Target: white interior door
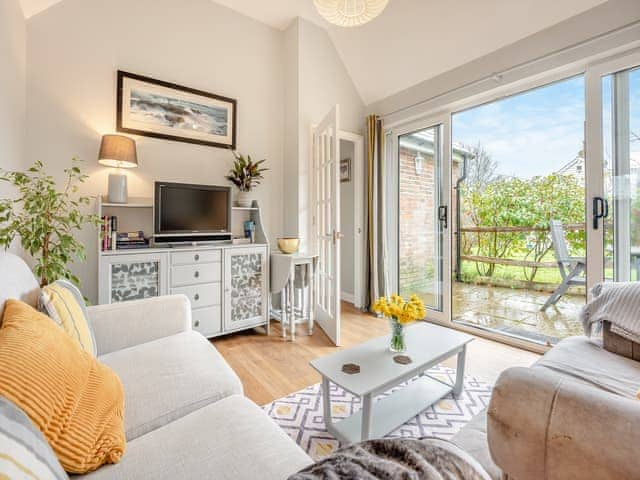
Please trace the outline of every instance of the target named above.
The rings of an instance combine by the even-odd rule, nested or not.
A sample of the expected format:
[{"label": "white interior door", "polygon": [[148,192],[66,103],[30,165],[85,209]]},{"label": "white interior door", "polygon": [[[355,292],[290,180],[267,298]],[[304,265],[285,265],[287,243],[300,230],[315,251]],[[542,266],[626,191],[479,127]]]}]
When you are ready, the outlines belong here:
[{"label": "white interior door", "polygon": [[336,345],[340,345],[340,238],[340,188],[338,122],[339,108],[337,104],[318,125],[313,132],[312,163],[312,175],[314,190],[312,203],[313,213],[312,222],[315,247],[319,256],[317,271],[317,290],[315,310],[315,317],[319,325]]}]

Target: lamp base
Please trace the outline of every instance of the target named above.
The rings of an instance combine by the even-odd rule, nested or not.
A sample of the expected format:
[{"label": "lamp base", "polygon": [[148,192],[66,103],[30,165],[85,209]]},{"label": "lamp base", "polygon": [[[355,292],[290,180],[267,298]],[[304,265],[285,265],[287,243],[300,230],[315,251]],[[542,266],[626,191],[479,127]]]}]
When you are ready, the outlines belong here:
[{"label": "lamp base", "polygon": [[108,179],[108,201],[111,203],[128,203],[128,194],[127,179],[126,175],[120,174],[109,174]]}]

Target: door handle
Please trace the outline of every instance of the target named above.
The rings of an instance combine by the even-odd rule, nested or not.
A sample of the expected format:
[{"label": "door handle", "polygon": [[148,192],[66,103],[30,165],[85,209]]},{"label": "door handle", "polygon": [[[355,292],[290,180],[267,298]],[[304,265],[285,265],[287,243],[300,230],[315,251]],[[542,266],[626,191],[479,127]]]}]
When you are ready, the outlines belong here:
[{"label": "door handle", "polygon": [[608,201],[601,197],[593,197],[593,229],[597,230],[599,226],[599,220],[604,219],[608,217],[609,211]]},{"label": "door handle", "polygon": [[338,240],[340,240],[345,237],[344,236],[342,233],[336,230],[333,230],[333,243],[336,244]]},{"label": "door handle", "polygon": [[446,205],[442,205],[438,207],[438,219],[444,229],[448,229],[448,208]]}]

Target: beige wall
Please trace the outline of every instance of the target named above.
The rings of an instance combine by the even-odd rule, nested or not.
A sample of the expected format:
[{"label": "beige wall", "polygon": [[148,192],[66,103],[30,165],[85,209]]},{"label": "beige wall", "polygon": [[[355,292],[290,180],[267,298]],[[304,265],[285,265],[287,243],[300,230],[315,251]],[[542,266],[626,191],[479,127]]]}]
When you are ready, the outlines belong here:
[{"label": "beige wall", "polygon": [[[74,155],[86,161],[83,169],[91,176],[83,190],[90,194],[106,193],[108,169],[97,165],[96,158],[101,134],[115,131],[115,77],[117,68],[235,98],[238,102],[238,150],[255,158],[267,158],[270,170],[256,195],[264,209],[268,234],[272,238],[282,235],[284,118],[283,45],[282,33],[207,0],[67,0],[30,19],[27,24],[28,71],[27,86],[27,159],[44,161],[51,173],[59,175]],[[160,180],[214,184],[226,184],[224,177],[232,162],[231,153],[223,149],[138,137],[139,169],[127,171],[130,196],[152,196],[153,181]],[[88,228],[79,236],[88,248],[87,264],[74,266],[91,301],[97,301],[97,271],[96,232]]]},{"label": "beige wall", "polygon": [[341,243],[341,292],[354,296],[354,279],[355,275],[354,268],[355,234],[354,235],[355,216],[354,207],[355,193],[354,162],[355,146],[353,142],[344,140],[340,140],[340,160],[351,159],[351,181],[347,182],[341,182],[340,187],[340,230],[343,235]]},{"label": "beige wall", "polygon": [[[0,169],[23,169],[26,165],[23,153],[24,141],[25,113],[26,40],[26,26],[18,0],[1,0],[0,5]],[[13,193],[11,188],[0,182],[0,198],[5,198]],[[13,246],[12,251],[18,251],[17,247]]]},{"label": "beige wall", "polygon": [[[640,2],[636,0],[610,0],[598,6],[500,49],[444,73],[423,81],[398,93],[367,105],[367,112],[386,116],[386,121],[396,121],[404,116],[418,116],[425,112],[433,112],[452,102],[545,72],[640,40]],[[491,78],[494,73],[513,70],[503,76],[499,85]],[[469,85],[484,79],[483,83],[470,87]],[[448,94],[456,89],[462,89],[458,94]],[[569,49],[563,54],[556,54],[564,49]],[[606,35],[612,32],[619,32],[614,35]],[[593,40],[589,45],[583,43]]]},{"label": "beige wall", "polygon": [[297,117],[286,120],[287,125],[294,125],[291,130],[287,128],[285,141],[288,154],[286,158],[286,196],[292,200],[285,202],[285,223],[288,235],[298,235],[302,237],[303,248],[308,243],[309,204],[308,173],[311,125],[321,121],[336,103],[340,105],[340,129],[357,133],[362,132],[364,121],[364,105],[356,89],[329,36],[325,30],[306,20],[297,18],[285,33],[285,41],[289,52],[295,51],[298,68],[296,90],[287,88],[286,98],[287,110]]}]

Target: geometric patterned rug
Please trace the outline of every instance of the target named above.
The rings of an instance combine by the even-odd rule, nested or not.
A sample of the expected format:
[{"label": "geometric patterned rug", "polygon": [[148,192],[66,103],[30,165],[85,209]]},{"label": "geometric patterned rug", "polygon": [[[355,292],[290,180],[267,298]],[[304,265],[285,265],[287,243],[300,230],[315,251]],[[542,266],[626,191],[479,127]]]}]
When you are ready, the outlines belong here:
[{"label": "geometric patterned rug", "polygon": [[[339,443],[326,429],[324,424],[321,385],[316,384],[263,406],[269,416],[304,450],[316,461],[339,448]],[[450,394],[422,412],[389,434],[386,438],[400,437],[419,438],[427,436],[449,439],[455,435],[463,426],[488,405],[492,389],[491,385],[469,376],[465,376],[463,393],[456,399]],[[346,417],[360,409],[360,399],[331,383],[332,415],[335,420]],[[455,380],[455,370],[440,366],[435,366],[427,372],[430,376],[452,384]],[[386,396],[402,386],[398,386],[381,396]]]}]

